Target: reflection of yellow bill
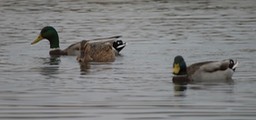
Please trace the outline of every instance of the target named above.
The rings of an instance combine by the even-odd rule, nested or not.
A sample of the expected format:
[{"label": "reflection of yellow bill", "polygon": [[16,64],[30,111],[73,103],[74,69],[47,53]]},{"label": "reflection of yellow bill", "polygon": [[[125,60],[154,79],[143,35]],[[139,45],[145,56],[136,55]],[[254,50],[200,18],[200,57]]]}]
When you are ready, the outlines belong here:
[{"label": "reflection of yellow bill", "polygon": [[43,39],[44,38],[40,35],[30,44],[32,45],[37,43]]},{"label": "reflection of yellow bill", "polygon": [[173,71],[174,74],[178,74],[180,70],[180,65],[178,64],[174,64]]}]

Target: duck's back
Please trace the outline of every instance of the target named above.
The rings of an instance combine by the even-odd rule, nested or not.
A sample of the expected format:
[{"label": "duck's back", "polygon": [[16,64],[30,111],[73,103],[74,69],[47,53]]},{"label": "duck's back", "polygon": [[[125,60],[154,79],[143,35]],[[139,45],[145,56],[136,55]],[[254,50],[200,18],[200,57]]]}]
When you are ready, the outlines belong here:
[{"label": "duck's back", "polygon": [[112,46],[109,42],[105,43],[101,44],[103,43],[93,42],[94,43],[86,42],[87,43],[83,42],[81,44],[81,53],[80,60],[83,62],[111,62],[115,61],[115,51],[114,51]]},{"label": "duck's back", "polygon": [[189,78],[193,80],[194,81],[221,81],[231,79],[232,75],[233,75],[233,71],[230,69],[228,69],[228,63],[221,61],[205,61],[207,62],[202,62],[193,64],[189,66],[187,70],[188,70]]}]

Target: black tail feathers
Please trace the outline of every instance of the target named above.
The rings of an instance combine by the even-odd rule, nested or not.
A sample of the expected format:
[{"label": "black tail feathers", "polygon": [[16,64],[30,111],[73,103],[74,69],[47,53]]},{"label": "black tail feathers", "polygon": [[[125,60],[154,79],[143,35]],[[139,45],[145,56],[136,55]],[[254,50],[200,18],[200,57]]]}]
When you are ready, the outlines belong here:
[{"label": "black tail feathers", "polygon": [[118,53],[126,46],[126,43],[121,40],[116,40],[118,41],[113,42],[113,46]]}]

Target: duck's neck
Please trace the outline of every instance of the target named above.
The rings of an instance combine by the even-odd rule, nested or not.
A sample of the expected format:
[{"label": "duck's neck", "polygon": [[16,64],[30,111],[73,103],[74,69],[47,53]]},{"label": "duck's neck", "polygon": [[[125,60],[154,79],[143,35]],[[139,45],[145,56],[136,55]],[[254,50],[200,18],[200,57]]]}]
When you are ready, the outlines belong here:
[{"label": "duck's neck", "polygon": [[178,74],[179,75],[187,75],[187,66],[185,62],[182,62],[180,65],[180,70]]},{"label": "duck's neck", "polygon": [[49,53],[51,55],[55,55],[53,56],[58,55],[56,56],[61,55],[67,55],[67,52],[64,51],[60,49],[59,44],[59,38],[57,32],[55,33],[57,34],[55,34],[49,38],[48,39],[50,43],[50,49],[51,49]]},{"label": "duck's neck", "polygon": [[182,70],[181,69],[180,73],[172,77],[174,78],[172,80],[174,84],[183,85],[184,85],[188,84],[190,80],[189,79],[188,74],[187,76],[187,71],[185,70],[186,71]]},{"label": "duck's neck", "polygon": [[181,69],[181,70],[178,75],[184,76],[182,75],[186,76],[187,74],[187,70],[185,69]]},{"label": "duck's neck", "polygon": [[58,48],[54,49],[51,49],[49,52],[50,55],[54,56],[67,55],[68,55],[67,52],[62,50]]},{"label": "duck's neck", "polygon": [[174,84],[181,85],[185,85],[190,81],[187,75],[177,75],[172,77],[174,78],[172,80]]},{"label": "duck's neck", "polygon": [[59,47],[59,38],[57,33],[52,36],[46,39],[48,39],[50,43],[50,48],[53,49],[58,49]]}]

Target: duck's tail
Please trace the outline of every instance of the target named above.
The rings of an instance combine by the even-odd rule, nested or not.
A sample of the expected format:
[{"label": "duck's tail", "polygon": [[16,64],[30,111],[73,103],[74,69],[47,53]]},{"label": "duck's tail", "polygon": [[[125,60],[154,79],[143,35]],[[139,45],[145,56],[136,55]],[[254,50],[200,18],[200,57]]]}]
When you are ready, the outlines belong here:
[{"label": "duck's tail", "polygon": [[102,38],[91,39],[88,41],[106,41],[115,40],[122,37],[121,35],[117,35],[119,36],[115,36]]},{"label": "duck's tail", "polygon": [[126,42],[123,42],[123,41],[119,39],[119,38],[123,37],[121,35],[117,35],[117,36],[108,37],[104,38],[100,38],[88,40],[88,41],[93,42],[111,42],[109,43],[113,44],[113,46],[117,52],[118,53],[126,46]]},{"label": "duck's tail", "polygon": [[113,46],[118,53],[126,46],[126,42],[124,42],[121,40],[117,40],[113,42]]},{"label": "duck's tail", "polygon": [[237,59],[234,63],[234,64],[232,68],[233,71],[235,71],[239,63]]}]

